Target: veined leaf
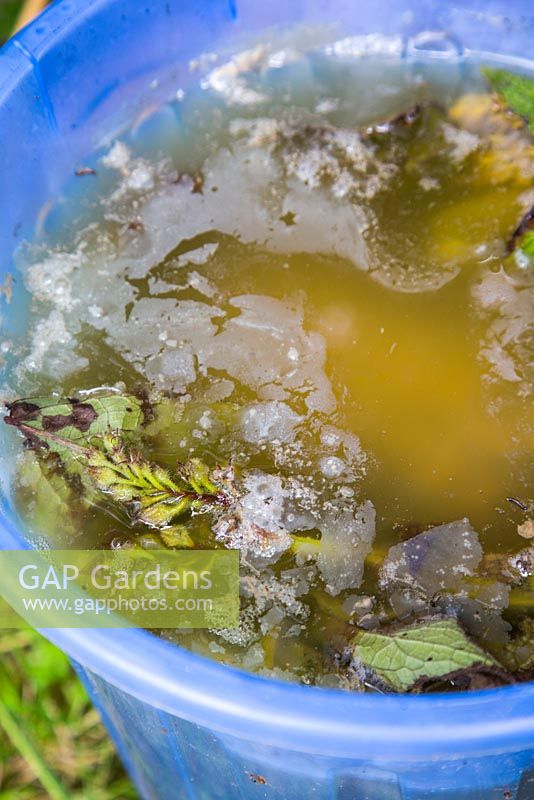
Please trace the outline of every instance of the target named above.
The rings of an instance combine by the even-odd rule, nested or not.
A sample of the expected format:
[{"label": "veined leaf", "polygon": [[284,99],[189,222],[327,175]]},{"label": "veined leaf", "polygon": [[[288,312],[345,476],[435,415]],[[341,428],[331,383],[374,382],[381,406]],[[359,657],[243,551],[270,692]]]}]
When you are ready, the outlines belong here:
[{"label": "veined leaf", "polygon": [[193,542],[186,527],[183,525],[175,525],[161,531],[161,537],[165,545],[170,548],[186,549],[193,546]]},{"label": "veined leaf", "polygon": [[19,428],[30,440],[33,432],[39,438],[40,433],[55,434],[59,438],[58,442],[49,436],[46,440],[46,444],[51,451],[62,453],[66,449],[60,440],[66,440],[82,446],[91,446],[95,437],[102,436],[111,430],[119,432],[123,438],[140,427],[144,417],[140,402],[135,396],[110,394],[80,400],[75,398],[59,399],[48,397],[35,397],[18,400],[8,405],[9,414],[5,421],[9,424]]},{"label": "veined leaf", "polygon": [[140,454],[124,445],[123,436],[139,427],[143,417],[139,401],[129,396],[110,395],[82,403],[74,398],[51,404],[50,398],[35,398],[17,401],[9,406],[9,414],[5,422],[16,427],[33,443],[37,442],[78,466],[84,484],[109,496],[116,504],[128,508],[132,521],[166,532],[164,540],[169,546],[189,547],[193,544],[183,526],[174,525],[175,519],[198,512],[209,511],[232,503],[235,493],[233,479],[214,478],[208,466],[197,458],[179,465],[175,475],[156,464],[149,462]]},{"label": "veined leaf", "polygon": [[76,492],[58,469],[55,458],[43,458],[35,452],[26,450],[18,463],[18,472],[17,499],[24,511],[25,519],[35,534],[44,533],[51,536],[57,534],[59,524],[63,534],[73,538],[78,532],[79,516],[83,511],[83,507]]},{"label": "veined leaf", "polygon": [[496,661],[468,638],[454,619],[438,619],[407,627],[389,634],[385,633],[361,631],[353,638],[350,647],[355,661],[374,674],[397,692],[407,692],[421,677],[438,678],[451,673],[477,665],[498,666]]},{"label": "veined leaf", "polygon": [[528,125],[530,131],[534,136],[534,79],[507,71],[502,69],[484,68],[483,73],[493,89],[499,96],[508,108],[523,119]]}]

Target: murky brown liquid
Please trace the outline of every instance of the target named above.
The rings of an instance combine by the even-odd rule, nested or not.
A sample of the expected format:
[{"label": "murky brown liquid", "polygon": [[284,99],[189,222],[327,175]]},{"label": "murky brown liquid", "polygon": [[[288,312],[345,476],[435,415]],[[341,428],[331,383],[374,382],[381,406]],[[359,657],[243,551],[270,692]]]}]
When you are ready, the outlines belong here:
[{"label": "murky brown liquid", "polygon": [[[450,97],[445,110],[428,103],[414,121],[398,121],[381,131],[363,134],[365,166],[357,164],[352,141],[359,124],[350,125],[345,111],[342,124],[290,120],[285,130],[245,130],[204,167],[202,193],[192,181],[185,212],[170,212],[161,225],[177,225],[175,256],[156,257],[144,272],[125,278],[135,289],[133,300],[125,303],[127,321],[148,298],[154,316],[170,314],[169,325],[153,334],[168,349],[179,349],[190,339],[198,367],[204,359],[209,366],[178,391],[171,371],[162,371],[155,384],[181,407],[180,415],[166,427],[148,429],[144,445],[153,459],[168,465],[193,453],[211,462],[237,454],[237,462],[291,477],[293,467],[309,477],[321,470],[315,457],[328,458],[321,444],[325,424],[358,437],[366,463],[343,484],[358,502],[370,500],[376,510],[376,538],[361,592],[376,592],[376,565],[392,544],[434,526],[468,517],[486,553],[520,550],[517,527],[522,518],[508,498],[532,498],[534,429],[531,374],[534,351],[526,333],[534,313],[528,280],[509,260],[505,245],[523,212],[532,179],[525,171],[533,150],[528,138],[491,114],[489,98],[482,93],[467,99]],[[335,398],[335,408],[304,409],[302,393],[274,378],[266,387],[246,380],[246,368],[232,371],[231,356],[216,355],[217,337],[239,315],[237,298],[253,294],[258,305],[274,298],[299,309],[301,330],[320,337],[327,358],[323,369]],[[346,592],[332,598],[317,578],[307,598],[312,613],[298,638],[283,639],[279,625],[258,639],[264,653],[248,666],[287,669],[308,680],[325,670],[322,659],[346,613],[341,609]],[[55,381],[45,368],[35,379],[35,395],[50,387],[68,396],[86,388],[123,381],[127,390],[155,388],[127,346],[128,331],[115,339],[108,327],[105,323],[85,326],[78,350],[90,363]],[[236,418],[250,403],[280,400],[301,417],[297,459],[287,444],[282,467],[268,448],[236,433]],[[219,327],[207,344],[197,344],[204,332],[201,321],[188,335],[174,333],[184,311],[167,311],[173,300],[211,306]],[[77,543],[101,543],[114,524],[106,513],[88,510]],[[233,203],[251,223],[239,232],[209,216],[214,203]],[[265,358],[266,323],[248,326],[246,344],[251,363]],[[146,257],[147,218],[135,207],[138,227],[129,228],[134,264],[137,252]],[[180,235],[181,213],[206,217],[205,230]],[[223,194],[236,176],[257,195],[258,215],[248,194]],[[284,199],[270,225],[262,222],[267,197]],[[242,650],[229,644],[226,653],[211,646],[211,656],[240,663]],[[358,208],[368,219],[351,241],[358,217],[345,218],[346,208]],[[187,636],[185,643],[208,652],[207,633]],[[178,181],[163,191],[162,209],[176,202]],[[232,381],[233,388],[218,399],[208,399],[220,381]],[[289,324],[278,337],[300,357]],[[207,435],[200,419],[211,413],[219,427]],[[395,168],[378,173],[378,188],[368,180],[382,162]],[[207,244],[217,246],[203,259],[188,256]],[[391,106],[411,105],[407,86]],[[276,570],[295,566],[287,553]],[[332,484],[331,502],[336,505],[340,480]],[[323,470],[323,499],[328,496],[328,470]],[[65,533],[45,531],[65,545]],[[40,514],[38,504],[31,512],[36,525]],[[100,300],[86,299],[94,305],[97,318]],[[306,222],[306,204],[315,209]],[[28,487],[19,492],[27,504]],[[119,519],[118,532],[129,530]]]}]

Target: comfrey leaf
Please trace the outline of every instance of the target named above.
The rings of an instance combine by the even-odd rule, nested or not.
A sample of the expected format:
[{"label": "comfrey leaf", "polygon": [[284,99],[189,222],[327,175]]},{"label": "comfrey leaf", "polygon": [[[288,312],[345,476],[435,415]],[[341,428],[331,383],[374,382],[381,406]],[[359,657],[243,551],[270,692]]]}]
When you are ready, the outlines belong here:
[{"label": "comfrey leaf", "polygon": [[530,131],[534,136],[534,79],[525,76],[512,73],[506,70],[489,68],[484,68],[483,73],[494,91],[499,95],[505,105],[512,111],[523,119],[528,125]]},{"label": "comfrey leaf", "polygon": [[16,489],[18,502],[24,510],[24,518],[30,529],[36,535],[47,534],[52,537],[57,534],[58,524],[61,523],[61,530],[64,535],[74,538],[79,531],[77,521],[83,510],[79,495],[62,474],[58,472],[55,458],[40,458],[34,451],[26,450],[18,463],[19,484]]},{"label": "comfrey leaf", "polygon": [[422,678],[437,678],[478,665],[484,665],[490,667],[498,666],[497,662],[469,639],[454,619],[436,619],[388,633],[359,631],[353,639],[350,645],[351,654],[355,662],[397,692],[407,692]]},{"label": "comfrey leaf", "polygon": [[[29,440],[45,444],[48,449],[61,455],[65,452],[63,440],[87,446],[94,445],[93,439],[103,435],[110,430],[117,431],[124,437],[139,428],[143,421],[144,417],[140,401],[135,396],[110,394],[81,400],[73,398],[64,399],[47,397],[34,397],[15,401],[7,406],[9,413],[5,421],[23,431]],[[53,437],[43,438],[42,433],[55,434],[60,438],[56,442]]]},{"label": "comfrey leaf", "polygon": [[[169,547],[185,547],[193,545],[182,523],[185,518],[202,513],[212,514],[216,519],[210,529],[216,540],[229,547],[258,552],[269,557],[282,553],[291,546],[291,536],[280,523],[264,525],[263,513],[272,516],[271,496],[267,494],[252,510],[247,502],[252,474],[238,482],[233,467],[228,463],[212,470],[199,458],[192,458],[169,469],[149,461],[131,446],[131,441],[143,419],[142,409],[138,399],[128,396],[110,395],[82,403],[75,399],[53,401],[48,398],[33,398],[16,401],[8,407],[7,423],[19,429],[30,444],[48,454],[52,451],[59,456],[69,476],[75,475],[84,492],[84,499],[93,504],[98,503],[98,493],[104,494],[114,505],[127,511],[133,524],[141,524],[158,530],[160,539]],[[266,475],[260,479],[263,484],[268,479]]]},{"label": "comfrey leaf", "polygon": [[202,461],[194,459],[180,465],[173,476],[165,469],[146,460],[143,456],[123,444],[123,432],[134,431],[142,419],[140,404],[135,398],[113,395],[83,404],[75,400],[65,400],[54,405],[42,398],[18,401],[10,405],[6,422],[18,428],[29,440],[72,460],[81,468],[83,480],[128,510],[133,523],[139,523],[165,532],[164,542],[169,546],[190,547],[192,543],[186,530],[174,522],[179,518],[196,513],[216,510],[235,502],[235,480],[216,479]]}]

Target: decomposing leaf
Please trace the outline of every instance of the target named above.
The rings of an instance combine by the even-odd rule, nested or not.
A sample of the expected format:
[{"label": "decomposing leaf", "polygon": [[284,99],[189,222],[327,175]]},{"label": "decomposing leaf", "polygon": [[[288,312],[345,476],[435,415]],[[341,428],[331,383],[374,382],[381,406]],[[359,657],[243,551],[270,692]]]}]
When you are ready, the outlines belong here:
[{"label": "decomposing leaf", "polygon": [[[138,429],[144,418],[141,402],[135,396],[110,394],[85,399],[69,398],[34,397],[15,401],[7,406],[9,413],[5,420],[9,424],[19,428],[29,440],[46,446],[50,450],[64,455],[66,448],[63,442],[67,441],[84,446],[92,446],[94,437],[104,436],[110,430],[119,432],[122,437]],[[52,436],[44,437],[44,434],[57,434],[57,440]]]},{"label": "decomposing leaf", "polygon": [[491,86],[507,107],[526,122],[530,130],[534,135],[534,79],[507,71],[502,69],[484,68],[483,73]]},{"label": "decomposing leaf", "polygon": [[173,477],[167,470],[146,460],[143,456],[124,444],[123,436],[139,427],[143,415],[139,401],[129,396],[110,395],[82,403],[75,399],[61,400],[54,404],[47,398],[34,398],[13,402],[5,422],[16,427],[34,444],[38,443],[46,448],[81,465],[84,479],[89,480],[93,487],[107,495],[118,505],[128,509],[133,523],[139,523],[162,531],[162,536],[167,546],[188,547],[193,544],[184,526],[173,524],[177,518],[222,507],[235,500],[234,481],[215,480],[207,466],[197,458],[179,466]]},{"label": "decomposing leaf", "polygon": [[55,534],[60,523],[62,533],[74,538],[78,532],[75,514],[83,513],[76,492],[63,475],[58,472],[55,458],[38,458],[36,452],[26,451],[19,462],[18,466],[20,481],[17,493],[20,502],[25,511],[25,519],[34,533],[46,532],[50,534]]},{"label": "decomposing leaf", "polygon": [[418,680],[410,689],[410,693],[448,692],[453,691],[474,691],[502,686],[517,682],[513,675],[503,668],[497,665],[475,664],[474,666],[457,670],[447,675],[438,677],[424,677]]},{"label": "decomposing leaf", "polygon": [[454,619],[430,619],[418,624],[400,629],[390,633],[359,631],[352,640],[350,647],[352,656],[355,662],[397,692],[407,692],[422,678],[439,678],[476,665],[499,666],[495,660],[469,639]]},{"label": "decomposing leaf", "polygon": [[503,581],[511,586],[517,586],[522,584],[526,580],[534,578],[534,546],[529,546],[512,554],[508,552],[494,553],[489,553],[485,555],[480,567],[480,574],[485,581],[487,579],[492,580]]},{"label": "decomposing leaf", "polygon": [[[76,399],[52,401],[48,398],[31,398],[11,403],[6,422],[19,429],[33,446],[58,455],[69,476],[76,474],[83,486],[85,501],[94,504],[98,503],[93,493],[107,495],[116,508],[128,511],[131,523],[145,525],[160,531],[160,537],[167,546],[178,547],[192,546],[189,534],[177,521],[184,517],[209,512],[217,517],[209,532],[227,547],[256,550],[272,556],[277,549],[281,552],[291,545],[290,535],[280,524],[273,530],[263,524],[262,509],[254,511],[247,502],[247,493],[251,490],[246,480],[238,482],[233,467],[228,463],[211,470],[201,459],[193,458],[176,465],[172,452],[165,454],[174,462],[170,469],[148,460],[130,444],[125,437],[136,432],[143,418],[140,401],[128,396],[110,395],[82,403]],[[148,431],[143,428],[143,442]]]},{"label": "decomposing leaf", "polygon": [[534,670],[534,618],[526,617],[520,624],[519,633],[508,643],[504,646],[501,657],[506,666],[513,671],[528,673]]}]

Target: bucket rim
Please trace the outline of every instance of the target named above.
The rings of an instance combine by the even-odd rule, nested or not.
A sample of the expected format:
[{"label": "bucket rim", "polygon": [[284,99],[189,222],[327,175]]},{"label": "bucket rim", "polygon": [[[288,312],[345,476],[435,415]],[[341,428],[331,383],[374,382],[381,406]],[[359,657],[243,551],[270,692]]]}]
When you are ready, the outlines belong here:
[{"label": "bucket rim", "polygon": [[[255,675],[194,654],[140,629],[46,629],[41,632],[84,668],[141,701],[219,732],[290,750],[343,757],[381,756],[390,760],[416,760],[447,755],[453,758],[466,758],[474,753],[485,755],[534,747],[534,682],[475,692],[413,696],[357,694],[328,688],[310,687]],[[36,42],[41,53],[63,39],[70,29],[82,25],[114,0],[62,0],[49,6],[39,18],[20,32],[1,51],[0,64],[16,64],[0,78],[0,107],[20,79],[21,69],[30,67],[27,58],[11,61],[18,52],[35,53]],[[0,511],[0,548],[21,549],[29,547],[20,530],[8,517],[5,501]],[[35,38],[40,27],[45,33]]]}]

